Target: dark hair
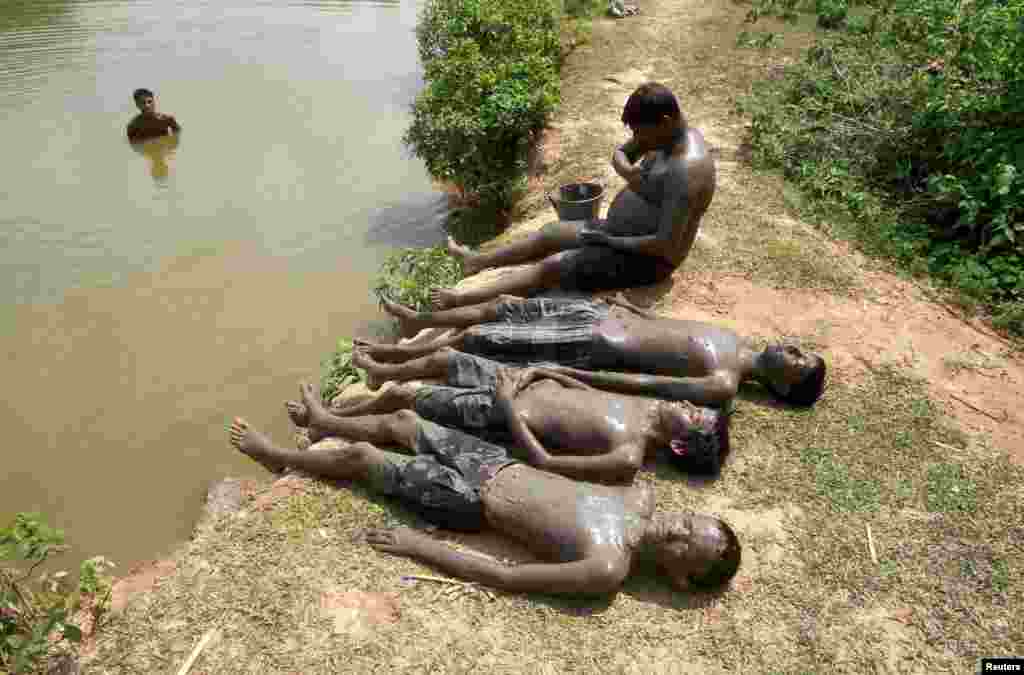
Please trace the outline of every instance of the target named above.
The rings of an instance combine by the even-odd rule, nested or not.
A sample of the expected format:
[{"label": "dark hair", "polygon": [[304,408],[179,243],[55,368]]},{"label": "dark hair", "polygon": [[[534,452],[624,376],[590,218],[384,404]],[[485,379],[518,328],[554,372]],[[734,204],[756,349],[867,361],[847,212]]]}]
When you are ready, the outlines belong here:
[{"label": "dark hair", "polygon": [[689,580],[691,584],[703,589],[713,589],[727,583],[736,573],[740,565],[742,554],[742,548],[739,541],[731,527],[722,520],[718,520],[719,528],[726,540],[726,546],[716,561],[712,563],[707,571],[698,576],[690,576]]},{"label": "dark hair", "polygon": [[731,416],[725,409],[717,410],[702,409],[702,415],[714,415],[711,429],[692,429],[686,437],[675,440],[683,446],[685,451],[681,453],[670,447],[668,451],[669,460],[679,470],[689,474],[717,476],[723,461],[730,451],[729,429]]},{"label": "dark hair", "polygon": [[625,104],[621,119],[623,123],[628,126],[657,124],[666,115],[672,118],[681,120],[685,128],[685,122],[675,95],[666,86],[653,82],[648,82],[638,87],[630,96]]},{"label": "dark hair", "polygon": [[133,100],[137,101],[142,98],[147,97],[155,97],[154,93],[148,89],[144,88],[138,88],[133,93]]},{"label": "dark hair", "polygon": [[826,372],[826,365],[824,359],[819,356],[815,355],[818,363],[800,382],[791,386],[787,394],[782,394],[768,382],[768,388],[779,398],[793,405],[805,407],[811,406],[819,399],[823,392]]}]

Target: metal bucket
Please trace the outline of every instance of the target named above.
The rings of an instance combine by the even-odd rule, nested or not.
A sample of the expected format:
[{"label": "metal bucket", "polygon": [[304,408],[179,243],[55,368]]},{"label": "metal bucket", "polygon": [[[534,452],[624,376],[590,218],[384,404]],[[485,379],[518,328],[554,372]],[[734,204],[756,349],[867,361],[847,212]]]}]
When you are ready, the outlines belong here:
[{"label": "metal bucket", "polygon": [[557,199],[551,192],[547,195],[560,220],[567,221],[579,220],[592,221],[597,220],[601,202],[604,196],[604,187],[596,183],[569,183],[559,187]]}]

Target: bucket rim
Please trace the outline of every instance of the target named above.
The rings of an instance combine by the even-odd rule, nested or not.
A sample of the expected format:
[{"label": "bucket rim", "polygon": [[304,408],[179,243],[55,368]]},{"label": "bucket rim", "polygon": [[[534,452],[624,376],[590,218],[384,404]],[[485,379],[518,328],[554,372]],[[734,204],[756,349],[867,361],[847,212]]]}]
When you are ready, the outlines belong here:
[{"label": "bucket rim", "polygon": [[[602,199],[605,193],[606,188],[603,184],[596,182],[587,182],[573,181],[559,185],[547,193],[548,198],[569,204],[583,204]],[[594,186],[599,190],[594,196],[578,200],[566,200],[561,198],[561,192],[563,189],[572,186]]]}]

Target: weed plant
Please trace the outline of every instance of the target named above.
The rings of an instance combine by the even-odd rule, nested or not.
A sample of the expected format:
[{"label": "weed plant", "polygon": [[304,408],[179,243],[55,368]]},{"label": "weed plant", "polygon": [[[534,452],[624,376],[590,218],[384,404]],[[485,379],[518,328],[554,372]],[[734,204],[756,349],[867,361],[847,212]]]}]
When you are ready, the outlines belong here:
[{"label": "weed plant", "polygon": [[[753,116],[752,142],[755,165],[780,168],[805,191],[820,214],[834,220],[837,213],[846,216],[848,231],[877,252],[897,258],[916,271],[927,271],[950,283],[967,303],[988,305],[997,325],[1024,334],[1024,124],[1024,0],[982,0],[967,4],[952,0],[878,0],[851,17],[845,0],[817,0],[818,26],[841,29],[821,35],[804,62],[788,68],[784,79],[760,83],[740,107]],[[756,4],[748,20],[792,9],[772,1]]]},{"label": "weed plant", "polygon": [[413,248],[403,249],[392,253],[385,261],[380,270],[374,290],[378,297],[382,296],[421,311],[430,310],[430,300],[429,293],[432,288],[447,288],[461,280],[463,275],[461,263],[447,252],[444,247],[438,246],[422,249]]},{"label": "weed plant", "polygon": [[[54,556],[66,550],[63,532],[51,527],[37,514],[19,513],[8,527],[0,530],[0,672],[24,673],[34,671],[44,667],[79,643],[83,635],[81,626],[76,622],[90,614],[94,632],[109,606],[112,583],[108,571],[114,564],[102,557],[91,558],[81,564],[77,586],[72,585],[66,572],[36,575],[36,571]],[[87,606],[86,615],[78,612]]]}]

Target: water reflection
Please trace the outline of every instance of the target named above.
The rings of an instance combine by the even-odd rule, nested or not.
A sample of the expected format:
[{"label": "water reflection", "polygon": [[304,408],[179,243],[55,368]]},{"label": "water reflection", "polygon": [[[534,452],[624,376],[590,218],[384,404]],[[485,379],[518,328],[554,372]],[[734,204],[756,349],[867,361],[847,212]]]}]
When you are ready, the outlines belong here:
[{"label": "water reflection", "polygon": [[169,184],[170,168],[171,162],[180,144],[180,133],[129,144],[135,152],[146,159],[149,167],[149,173],[158,187],[165,187]]},{"label": "water reflection", "polygon": [[[0,404],[0,424],[8,444],[26,451],[2,456],[0,514],[41,509],[83,554],[101,552],[125,566],[158,554],[190,531],[204,481],[227,475],[254,475],[260,470],[225,445],[225,422],[235,413],[266,421],[275,436],[285,438],[289,430],[279,402],[293,394],[296,381],[316,376],[318,363],[340,336],[368,333],[362,326],[376,311],[368,289],[387,248],[367,242],[425,237],[440,213],[423,165],[407,156],[400,143],[419,78],[414,32],[419,0],[367,2],[275,0],[0,0],[0,118],[4,134],[0,178],[0,350],[7,355],[7,378],[19,391]],[[187,152],[178,137],[165,137],[125,150],[125,124],[135,112],[130,93],[139,87],[152,87],[189,129]]]},{"label": "water reflection", "polygon": [[433,246],[445,242],[445,226],[449,212],[448,198],[446,194],[432,193],[425,193],[418,195],[410,195],[400,202],[391,204],[378,209],[370,216],[366,241],[372,243],[384,243],[400,246]]},{"label": "water reflection", "polygon": [[0,5],[0,33],[16,30],[21,30],[37,26],[48,26],[62,19],[70,10],[73,0],[4,0]]}]

